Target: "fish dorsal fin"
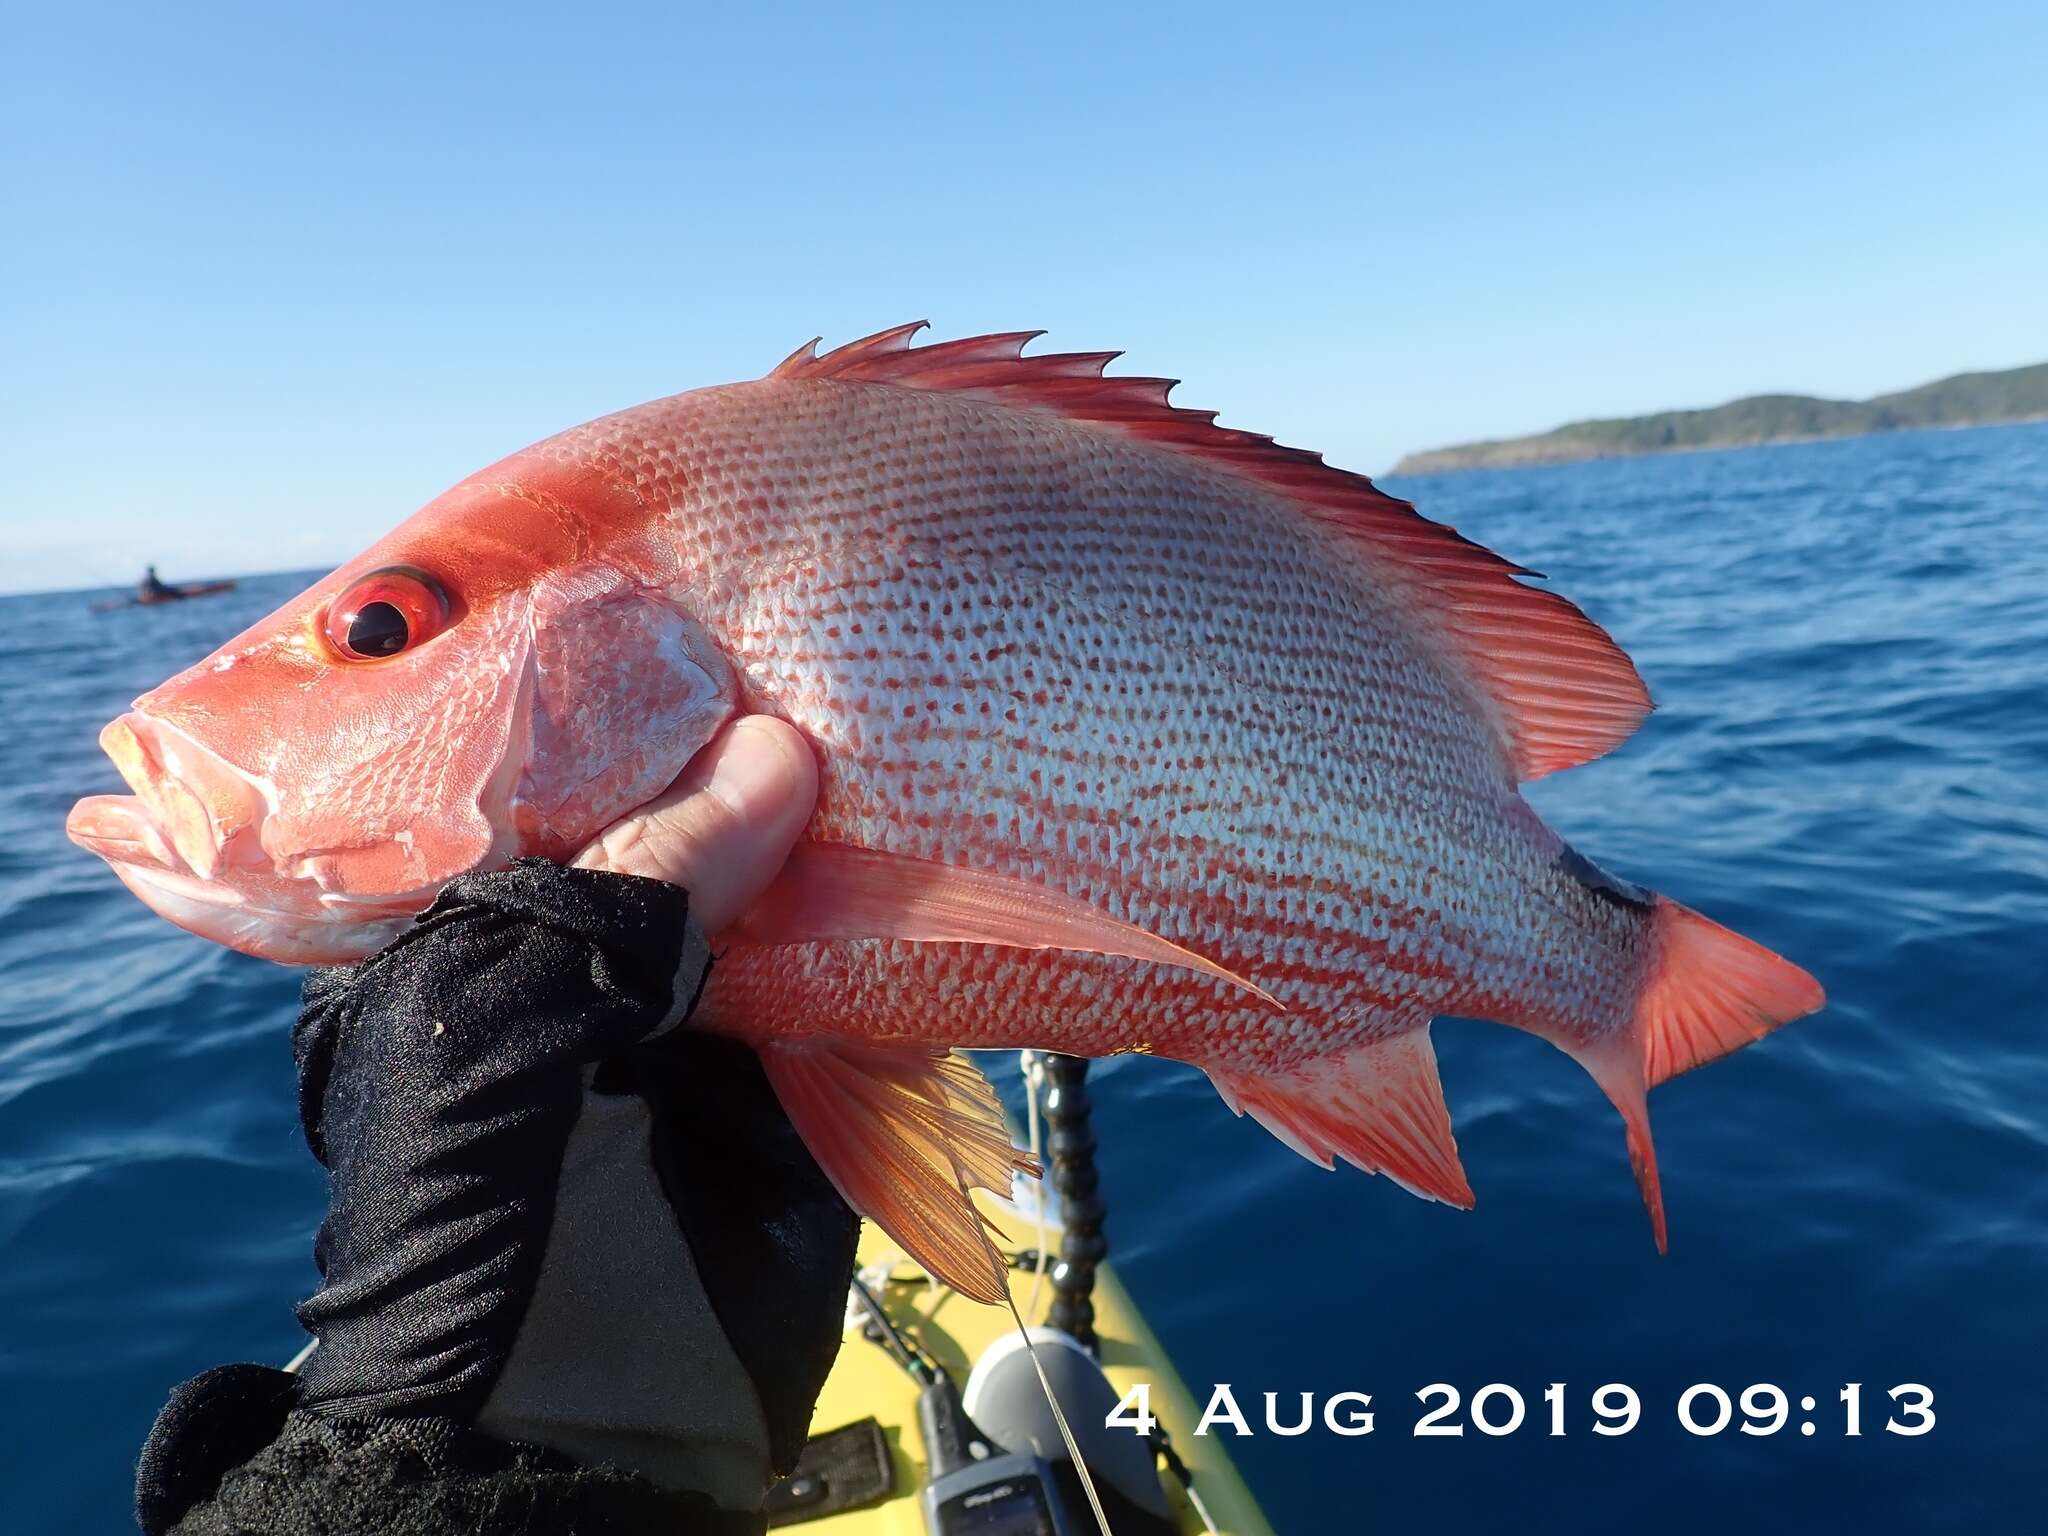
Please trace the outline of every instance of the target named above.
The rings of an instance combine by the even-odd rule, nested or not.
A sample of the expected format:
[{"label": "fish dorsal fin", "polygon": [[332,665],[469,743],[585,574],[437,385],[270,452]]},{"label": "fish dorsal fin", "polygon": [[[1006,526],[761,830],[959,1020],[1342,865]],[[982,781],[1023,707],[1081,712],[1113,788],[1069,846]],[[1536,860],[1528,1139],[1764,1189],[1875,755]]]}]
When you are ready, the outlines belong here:
[{"label": "fish dorsal fin", "polygon": [[1040,331],[1002,333],[911,347],[925,321],[892,328],[819,355],[814,341],[788,357],[768,377],[779,380],[835,379],[966,394],[1104,428],[1212,464],[1290,499],[1306,516],[1356,542],[1379,569],[1393,569],[1427,602],[1454,642],[1476,687],[1491,701],[1516,777],[1527,780],[1595,758],[1627,739],[1652,706],[1647,690],[1628,657],[1604,630],[1567,599],[1516,580],[1531,573],[1379,491],[1367,477],[1328,465],[1315,453],[1279,444],[1267,436],[1216,425],[1215,413],[1174,407],[1168,398],[1177,380],[1104,376],[1117,352],[1021,354]]}]

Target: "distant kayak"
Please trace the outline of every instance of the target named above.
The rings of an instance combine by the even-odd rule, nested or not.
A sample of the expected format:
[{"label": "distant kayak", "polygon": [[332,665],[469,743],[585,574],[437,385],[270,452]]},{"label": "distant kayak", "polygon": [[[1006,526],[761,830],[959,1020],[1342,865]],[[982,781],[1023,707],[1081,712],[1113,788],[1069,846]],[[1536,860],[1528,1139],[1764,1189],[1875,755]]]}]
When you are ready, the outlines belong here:
[{"label": "distant kayak", "polygon": [[235,590],[237,584],[234,579],[182,584],[166,587],[160,591],[95,602],[91,606],[94,612],[104,612],[138,606],[155,606],[214,595]]}]

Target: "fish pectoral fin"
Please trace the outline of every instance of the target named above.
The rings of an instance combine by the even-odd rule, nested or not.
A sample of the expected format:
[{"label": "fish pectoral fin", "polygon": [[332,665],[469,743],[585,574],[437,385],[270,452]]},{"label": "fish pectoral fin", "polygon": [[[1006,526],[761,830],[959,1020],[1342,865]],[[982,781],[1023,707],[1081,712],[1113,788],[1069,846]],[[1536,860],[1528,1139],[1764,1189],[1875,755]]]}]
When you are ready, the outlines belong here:
[{"label": "fish pectoral fin", "polygon": [[1328,1169],[1338,1157],[1369,1173],[1383,1173],[1413,1193],[1466,1210],[1476,1203],[1459,1159],[1426,1022],[1389,1036],[1351,1045],[1277,1072],[1209,1066],[1206,1072],[1226,1103],[1238,1114],[1249,1114],[1299,1154]]},{"label": "fish pectoral fin", "polygon": [[778,878],[729,935],[740,943],[789,944],[855,939],[980,943],[1026,949],[1062,949],[1120,956],[1196,971],[1246,991],[1277,1010],[1283,1007],[1269,992],[1225,967],[1143,928],[1118,920],[1067,893],[1018,878],[850,844],[810,841],[797,846]]},{"label": "fish pectoral fin", "polygon": [[924,1047],[864,1047],[832,1041],[764,1043],[759,1052],[770,1082],[808,1148],[850,1206],[873,1220],[934,1277],[975,1300],[998,1305],[1007,1295],[1006,1267],[969,1192],[976,1187],[1009,1197],[1013,1173],[1038,1174],[1037,1163],[1011,1143],[993,1087],[969,1060],[952,1052]]}]

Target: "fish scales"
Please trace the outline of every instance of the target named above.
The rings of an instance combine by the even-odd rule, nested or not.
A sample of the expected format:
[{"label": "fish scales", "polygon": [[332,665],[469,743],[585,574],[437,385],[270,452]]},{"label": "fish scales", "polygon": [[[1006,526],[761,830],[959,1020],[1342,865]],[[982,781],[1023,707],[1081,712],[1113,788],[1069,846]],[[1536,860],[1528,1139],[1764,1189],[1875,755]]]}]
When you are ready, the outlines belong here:
[{"label": "fish scales", "polygon": [[920,946],[882,941],[746,955],[720,977],[725,1006],[760,1032],[901,1033],[908,1012],[931,1040],[988,1046],[1112,1039],[1195,1061],[1287,1062],[1460,1008],[1468,988],[1519,999],[1532,955],[1601,983],[1559,1000],[1579,1017],[1617,1015],[1635,980],[1610,954],[1622,934],[1558,922],[1556,844],[1532,818],[1501,814],[1516,798],[1500,749],[1441,650],[1432,657],[1398,613],[1402,591],[1280,500],[1197,462],[974,399],[820,382],[708,390],[591,425],[553,449],[631,476],[650,503],[666,506],[703,583],[718,579],[732,599],[711,621],[728,637],[756,703],[804,727],[825,747],[820,835],[1043,880],[1181,943],[1222,932],[1245,942],[1221,957],[1283,998],[1289,1016],[1234,999],[1210,977],[1139,975],[1139,961],[1018,953],[919,955]]}]

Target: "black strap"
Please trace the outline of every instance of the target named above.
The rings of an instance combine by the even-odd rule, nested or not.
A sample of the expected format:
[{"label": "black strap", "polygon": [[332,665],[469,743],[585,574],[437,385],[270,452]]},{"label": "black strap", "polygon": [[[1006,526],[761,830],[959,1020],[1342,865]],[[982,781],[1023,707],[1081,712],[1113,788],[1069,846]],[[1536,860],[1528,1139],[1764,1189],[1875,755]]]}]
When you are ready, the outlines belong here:
[{"label": "black strap", "polygon": [[808,1439],[792,1473],[771,1488],[763,1505],[771,1528],[804,1523],[874,1503],[888,1496],[894,1489],[894,1467],[887,1438],[878,1420],[870,1417]]}]

